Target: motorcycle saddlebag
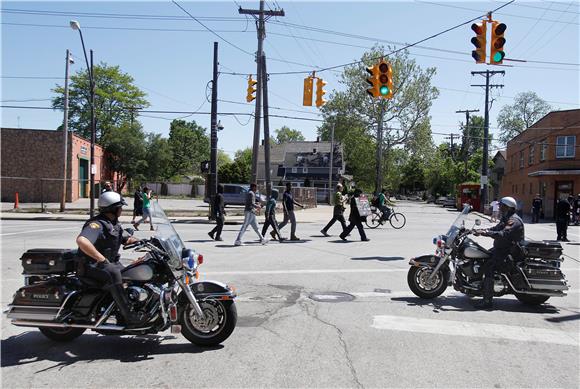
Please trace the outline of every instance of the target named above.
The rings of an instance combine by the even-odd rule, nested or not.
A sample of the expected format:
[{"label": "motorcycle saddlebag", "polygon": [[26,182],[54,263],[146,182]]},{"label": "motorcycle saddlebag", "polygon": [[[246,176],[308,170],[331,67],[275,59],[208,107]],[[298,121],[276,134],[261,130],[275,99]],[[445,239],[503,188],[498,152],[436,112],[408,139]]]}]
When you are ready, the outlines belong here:
[{"label": "motorcycle saddlebag", "polygon": [[75,258],[76,250],[60,249],[31,249],[24,253],[21,258],[23,269],[23,274],[29,275],[67,274],[65,273],[75,272]]},{"label": "motorcycle saddlebag", "polygon": [[32,285],[21,287],[14,296],[13,305],[18,306],[35,306],[60,307],[70,291],[65,286],[52,282],[48,281]]},{"label": "motorcycle saddlebag", "polygon": [[562,255],[563,251],[561,244],[559,242],[537,241],[524,241],[520,243],[525,256],[529,258],[537,258],[555,260],[559,260]]}]

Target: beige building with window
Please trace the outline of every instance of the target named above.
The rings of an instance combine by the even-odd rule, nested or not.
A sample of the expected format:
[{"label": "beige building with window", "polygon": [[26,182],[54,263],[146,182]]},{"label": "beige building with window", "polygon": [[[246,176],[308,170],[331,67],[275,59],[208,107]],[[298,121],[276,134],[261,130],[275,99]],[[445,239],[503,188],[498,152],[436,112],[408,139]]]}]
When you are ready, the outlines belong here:
[{"label": "beige building with window", "polygon": [[532,201],[538,192],[543,200],[545,218],[553,218],[555,205],[560,198],[580,194],[580,151],[579,147],[580,133],[580,109],[561,111],[552,111],[533,125],[507,143],[505,173],[502,182],[502,196],[512,196],[521,202],[521,206],[524,214],[530,214]]}]

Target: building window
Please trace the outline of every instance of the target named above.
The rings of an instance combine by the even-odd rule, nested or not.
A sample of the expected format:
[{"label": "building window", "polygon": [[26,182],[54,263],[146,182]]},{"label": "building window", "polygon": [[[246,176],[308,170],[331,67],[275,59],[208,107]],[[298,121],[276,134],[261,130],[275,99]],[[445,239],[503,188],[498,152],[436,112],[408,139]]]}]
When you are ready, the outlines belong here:
[{"label": "building window", "polygon": [[540,142],[540,161],[545,161],[548,148],[548,146],[546,142],[546,139],[545,139]]},{"label": "building window", "polygon": [[530,195],[534,194],[532,193],[533,189],[533,183],[530,182],[529,193]]},{"label": "building window", "polygon": [[528,164],[531,165],[534,163],[535,146],[533,145],[532,144],[529,148],[529,153]]},{"label": "building window", "polygon": [[575,144],[576,136],[558,136],[556,144],[557,144],[556,149],[556,158],[573,158],[575,155]]},{"label": "building window", "polygon": [[519,163],[519,167],[522,168],[524,167],[524,151],[522,151],[524,150],[520,151]]}]

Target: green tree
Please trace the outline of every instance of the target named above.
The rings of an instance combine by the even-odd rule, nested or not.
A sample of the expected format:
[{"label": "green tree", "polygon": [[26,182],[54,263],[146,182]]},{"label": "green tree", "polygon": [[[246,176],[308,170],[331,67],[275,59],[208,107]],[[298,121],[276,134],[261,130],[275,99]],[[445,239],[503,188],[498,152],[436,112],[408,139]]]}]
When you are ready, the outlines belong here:
[{"label": "green tree", "polygon": [[182,120],[173,120],[170,125],[169,139],[168,141],[172,154],[172,159],[170,167],[170,174],[172,176],[190,173],[199,173],[201,162],[209,159],[210,147],[210,142],[209,138],[206,134],[206,129],[200,126],[194,121],[189,122]]},{"label": "green tree", "polygon": [[512,105],[506,105],[501,108],[497,118],[498,125],[500,129],[499,140],[505,144],[510,140],[528,128],[548,113],[552,108],[534,92],[530,91],[517,94]]},{"label": "green tree", "polygon": [[218,167],[232,162],[232,160],[228,153],[220,149],[219,148],[217,155],[217,163]]},{"label": "green tree", "polygon": [[[101,144],[101,140],[112,128],[119,128],[127,123],[134,122],[138,115],[136,109],[148,107],[149,103],[145,98],[147,94],[134,85],[134,79],[128,74],[122,72],[118,66],[109,66],[104,63],[94,66],[96,135],[97,142]],[[90,84],[87,71],[79,71],[70,77],[69,90],[69,129],[86,138],[90,139],[91,135],[90,108]],[[56,94],[52,101],[52,108],[57,109],[64,109],[64,86],[57,85],[53,90]]]},{"label": "green tree", "polygon": [[160,134],[149,133],[147,137],[146,142],[146,159],[147,165],[142,174],[145,178],[155,181],[166,179],[170,177],[170,168],[172,160],[172,153],[167,139],[162,137]]},{"label": "green tree", "polygon": [[146,150],[145,135],[139,123],[130,124],[126,123],[118,127],[113,127],[103,136],[102,143],[107,153],[106,155],[110,169],[118,174],[120,184],[117,190],[121,192],[127,180],[138,179],[143,179],[141,174],[147,165],[145,158]]},{"label": "green tree", "polygon": [[291,129],[287,126],[283,126],[279,129],[275,130],[276,135],[274,139],[273,137],[275,143],[278,144],[300,141],[305,141],[305,138],[302,133],[298,130]]},{"label": "green tree", "polygon": [[238,150],[235,154],[234,162],[224,164],[218,166],[218,174],[219,182],[224,183],[241,183],[245,184],[249,183],[251,176],[252,148],[247,148],[242,150]]},{"label": "green tree", "polygon": [[[390,160],[389,151],[399,145],[405,145],[411,136],[428,122],[429,110],[433,101],[438,95],[438,90],[430,84],[435,73],[435,68],[422,69],[414,60],[410,59],[407,51],[401,51],[387,57],[385,47],[377,46],[362,56],[361,62],[345,68],[339,81],[345,88],[341,91],[335,91],[331,94],[328,103],[321,108],[325,121],[318,132],[327,139],[332,121],[340,117],[345,117],[357,123],[357,127],[364,131],[359,140],[369,146],[368,139],[372,140],[376,148],[378,123],[382,120],[383,128],[383,135],[381,141],[386,161]],[[392,66],[394,85],[394,95],[392,100],[371,98],[367,93],[367,76],[366,67],[374,64],[382,57],[386,57]],[[354,173],[356,182],[374,180],[376,173],[367,178],[368,168]],[[344,131],[336,131],[338,123],[335,124],[336,139],[342,141]],[[388,165],[382,171],[383,178],[388,178]],[[352,159],[348,159],[346,163],[353,163]],[[365,154],[369,154],[373,151],[369,149]],[[345,147],[352,147],[345,143]],[[345,149],[346,154],[351,153]]]}]

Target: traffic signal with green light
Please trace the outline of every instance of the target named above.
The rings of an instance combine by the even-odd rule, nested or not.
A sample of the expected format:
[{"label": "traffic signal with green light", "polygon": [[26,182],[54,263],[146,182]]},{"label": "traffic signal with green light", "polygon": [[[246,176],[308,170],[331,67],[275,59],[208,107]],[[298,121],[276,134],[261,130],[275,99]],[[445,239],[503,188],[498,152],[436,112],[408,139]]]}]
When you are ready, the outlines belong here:
[{"label": "traffic signal with green light", "polygon": [[256,98],[255,95],[256,89],[255,87],[257,83],[257,81],[252,79],[252,78],[251,74],[248,78],[247,96],[246,99],[247,102],[251,102]]},{"label": "traffic signal with green light", "polygon": [[303,105],[306,106],[312,106],[313,90],[313,82],[314,80],[312,76],[308,76],[308,77],[304,79]]},{"label": "traffic signal with green light", "polygon": [[393,86],[392,69],[390,65],[386,61],[382,60],[378,65],[378,75],[379,95],[383,97],[388,99],[392,99],[393,95]]},{"label": "traffic signal with green light", "polygon": [[366,70],[369,74],[370,76],[366,79],[367,83],[371,86],[367,89],[367,93],[374,98],[376,98],[380,96],[379,88],[379,84],[378,73],[379,75],[378,65],[374,65],[366,68]]},{"label": "traffic signal with green light", "polygon": [[326,92],[323,88],[327,83],[320,78],[317,79],[316,100],[316,107],[320,107],[326,103],[326,100],[323,99],[323,97],[326,93]]},{"label": "traffic signal with green light", "polygon": [[506,24],[495,21],[492,22],[491,39],[490,64],[495,65],[502,64],[505,54],[503,46],[505,45],[506,41],[504,37],[504,33],[507,28]]},{"label": "traffic signal with green light", "polygon": [[476,33],[476,36],[471,39],[471,43],[475,46],[475,50],[472,51],[472,57],[475,59],[476,63],[485,63],[486,59],[486,31],[487,23],[484,19],[481,24],[473,23],[470,28]]}]

